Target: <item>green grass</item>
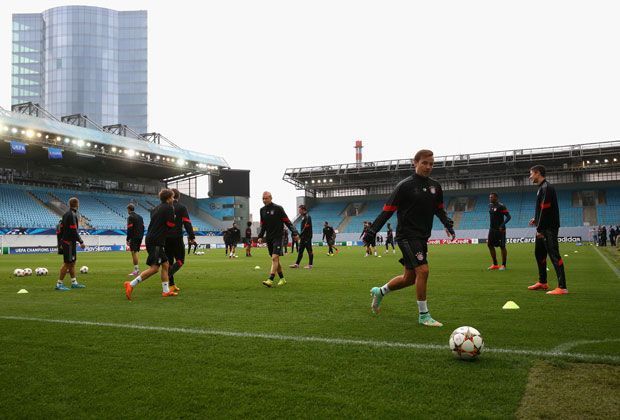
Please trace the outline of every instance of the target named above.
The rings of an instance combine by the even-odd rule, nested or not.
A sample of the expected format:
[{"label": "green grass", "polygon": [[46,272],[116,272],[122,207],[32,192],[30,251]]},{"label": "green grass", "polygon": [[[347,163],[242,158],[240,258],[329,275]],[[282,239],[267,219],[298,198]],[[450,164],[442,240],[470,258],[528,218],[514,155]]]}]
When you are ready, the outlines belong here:
[{"label": "green grass", "polygon": [[[486,272],[490,257],[485,246],[430,246],[429,310],[445,327],[437,329],[418,326],[414,289],[401,290],[385,297],[381,316],[370,315],[370,287],[383,284],[401,270],[398,254],[364,259],[360,248],[343,249],[337,257],[327,258],[324,248],[317,248],[313,271],[285,269],[288,285],[270,290],[261,285],[270,264],[265,249],[255,250],[253,258],[225,259],[223,250],[212,250],[203,256],[189,256],[176,281],[183,290],[177,298],[162,299],[159,279],[151,278],[136,288],[132,302],[126,300],[121,286],[132,266],[126,253],[80,254],[78,265],[87,264],[92,272],[79,278],[89,287],[64,293],[54,291],[59,256],[0,256],[0,316],[11,316],[294,336],[444,345],[445,350],[399,348],[342,343],[308,342],[163,331],[149,331],[106,326],[59,324],[1,318],[0,401],[3,417],[193,417],[210,418],[253,417],[305,418],[364,417],[514,417],[525,391],[529,368],[542,357],[488,351],[472,364],[454,359],[446,346],[450,332],[457,327],[470,324],[481,331],[489,348],[548,351],[568,342],[587,340],[601,343],[580,344],[566,351],[619,359],[617,332],[620,328],[620,281],[591,247],[563,244],[570,295],[555,297],[525,289],[537,278],[532,245],[510,245],[508,272]],[[13,278],[13,268],[47,266],[52,273],[47,277]],[[515,300],[522,309],[508,312],[500,308],[508,300]],[[287,266],[293,259],[290,255],[283,258]],[[555,287],[553,268],[548,277]],[[16,294],[23,287],[31,293]]]}]

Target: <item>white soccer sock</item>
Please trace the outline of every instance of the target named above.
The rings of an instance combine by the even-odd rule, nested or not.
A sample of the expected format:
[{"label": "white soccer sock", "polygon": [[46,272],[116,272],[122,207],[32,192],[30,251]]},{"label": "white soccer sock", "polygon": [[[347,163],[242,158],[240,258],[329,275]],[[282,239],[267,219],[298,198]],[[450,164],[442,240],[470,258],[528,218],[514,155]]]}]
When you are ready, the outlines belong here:
[{"label": "white soccer sock", "polygon": [[168,293],[169,291],[169,283],[167,280],[166,282],[162,282],[162,289],[164,293]]},{"label": "white soccer sock", "polygon": [[134,265],[134,269],[135,271],[139,271],[139,265]]},{"label": "white soccer sock", "polygon": [[57,286],[60,286],[64,284],[63,281],[64,280],[59,280],[61,279],[57,280]]},{"label": "white soccer sock", "polygon": [[130,284],[132,287],[136,287],[142,280],[141,276],[139,276],[130,282]]},{"label": "white soccer sock", "polygon": [[417,301],[419,312],[420,314],[427,313],[428,313],[427,301],[426,300],[424,301]]},{"label": "white soccer sock", "polygon": [[380,288],[382,295],[385,296],[388,292],[389,294],[390,290],[388,286],[388,283],[385,284],[385,285]]},{"label": "white soccer sock", "polygon": [[72,278],[71,281],[72,284],[76,284],[78,283],[77,278]]}]

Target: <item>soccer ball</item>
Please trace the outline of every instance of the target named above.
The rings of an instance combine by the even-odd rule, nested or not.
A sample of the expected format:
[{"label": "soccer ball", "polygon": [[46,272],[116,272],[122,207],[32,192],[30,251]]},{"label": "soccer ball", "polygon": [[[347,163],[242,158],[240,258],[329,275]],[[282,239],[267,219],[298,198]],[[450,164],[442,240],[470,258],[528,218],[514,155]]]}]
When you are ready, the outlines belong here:
[{"label": "soccer ball", "polygon": [[19,269],[19,268],[14,270],[14,275],[17,277],[23,277],[25,274],[23,269]]},{"label": "soccer ball", "polygon": [[221,179],[219,179],[218,182],[220,184],[222,184],[224,181]]},{"label": "soccer ball", "polygon": [[35,274],[38,276],[44,276],[48,274],[48,269],[43,267],[39,267],[35,269]]},{"label": "soccer ball", "polygon": [[25,268],[26,269],[23,269],[25,277],[26,276],[31,276],[33,272],[31,268]]},{"label": "soccer ball", "polygon": [[449,340],[449,345],[450,349],[456,357],[467,360],[476,358],[481,352],[484,346],[484,341],[479,331],[472,327],[466,326],[462,326],[453,331]]},{"label": "soccer ball", "polygon": [[86,266],[82,266],[80,269],[80,273],[85,274],[87,274],[89,272],[89,268]]}]

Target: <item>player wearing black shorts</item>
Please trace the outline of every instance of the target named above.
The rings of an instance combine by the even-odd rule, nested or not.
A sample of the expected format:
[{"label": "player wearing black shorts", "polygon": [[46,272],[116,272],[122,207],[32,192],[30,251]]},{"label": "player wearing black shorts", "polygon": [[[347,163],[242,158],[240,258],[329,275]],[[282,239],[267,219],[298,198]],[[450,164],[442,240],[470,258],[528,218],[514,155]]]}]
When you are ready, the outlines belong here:
[{"label": "player wearing black shorts", "polygon": [[419,324],[438,327],[444,325],[430,317],[426,299],[427,281],[429,273],[427,258],[427,242],[431,234],[434,216],[437,216],[445,227],[450,238],[454,239],[453,221],[448,217],[444,207],[442,188],[438,182],[430,178],[434,162],[433,152],[429,150],[419,150],[414,157],[415,173],[399,183],[387,201],[382,212],[367,230],[367,235],[374,236],[396,211],[398,221],[396,240],[403,255],[400,261],[404,266],[404,273],[393,278],[382,287],[372,287],[371,292],[372,299],[371,308],[374,313],[379,313],[381,301],[385,295],[391,291],[398,290],[415,284],[419,314]]},{"label": "player wearing black shorts", "polygon": [[60,269],[59,278],[54,290],[63,291],[69,291],[70,289],[64,285],[63,281],[68,272],[71,278],[71,288],[75,289],[80,288],[85,288],[86,286],[78,282],[75,272],[75,266],[77,258],[77,247],[76,243],[79,243],[81,248],[85,248],[84,242],[79,235],[79,200],[74,197],[68,200],[69,210],[63,216],[57,230],[57,238],[59,238],[59,242],[63,257],[63,264]]},{"label": "player wearing black shorts", "polygon": [[387,226],[387,230],[385,246],[386,248],[385,253],[389,253],[389,247],[391,244],[393,253],[395,253],[394,240],[394,233],[390,223],[388,223]]},{"label": "player wearing black shorts", "polygon": [[313,260],[312,237],[313,233],[312,226],[312,220],[307,209],[303,204],[298,207],[299,214],[302,216],[301,221],[301,227],[299,236],[300,238],[296,263],[289,266],[291,268],[298,268],[303,256],[304,250],[307,250],[309,258],[309,264],[303,267],[306,269],[312,269],[313,265]]},{"label": "player wearing black shorts", "polygon": [[258,243],[267,242],[268,251],[272,261],[270,273],[270,277],[266,280],[262,282],[264,286],[271,287],[275,284],[273,282],[276,272],[280,279],[277,285],[281,286],[286,284],[280,261],[280,257],[282,254],[282,238],[284,224],[288,227],[292,234],[293,240],[298,237],[298,233],[281,206],[277,205],[272,202],[272,194],[266,190],[261,197],[265,206],[260,209],[260,231],[258,235]]},{"label": "player wearing black shorts", "polygon": [[244,240],[243,243],[245,248],[246,256],[247,257],[251,257],[252,239],[252,232],[251,225],[252,227],[252,222],[247,222],[247,226],[245,230]]},{"label": "player wearing black shorts", "polygon": [[327,242],[328,246],[328,256],[334,256],[334,249],[338,254],[338,248],[335,247],[335,241],[336,235],[335,230],[332,228],[326,220],[324,224],[322,240]]},{"label": "player wearing black shorts", "polygon": [[546,168],[541,165],[535,165],[530,170],[530,180],[539,186],[535,210],[535,216],[530,221],[530,225],[536,226],[535,255],[538,267],[539,275],[539,280],[534,284],[528,287],[531,290],[548,290],[546,261],[548,255],[556,272],[558,280],[558,287],[546,293],[552,295],[559,295],[568,294],[566,283],[565,269],[563,260],[559,251],[558,236],[560,224],[560,217],[557,196],[555,189],[546,179]]},{"label": "player wearing black shorts", "polygon": [[236,249],[237,245],[241,240],[241,233],[235,222],[233,222],[233,226],[228,229],[229,234],[228,236],[229,242],[228,246],[229,250],[229,255],[228,253],[229,258],[236,258]]},{"label": "player wearing black shorts", "polygon": [[174,195],[173,203],[175,218],[175,225],[170,234],[166,239],[165,246],[166,255],[169,263],[168,275],[169,283],[169,290],[175,292],[179,292],[180,290],[175,283],[174,275],[184,265],[185,259],[185,247],[183,239],[183,228],[188,235],[188,244],[195,244],[195,236],[193,227],[190,219],[188,210],[183,204],[179,202],[180,197],[180,193],[178,189],[173,188],[172,191]]},{"label": "player wearing black shorts", "polygon": [[162,297],[168,297],[177,296],[177,293],[169,289],[169,281],[168,276],[169,264],[165,249],[166,240],[171,234],[175,226],[175,216],[173,204],[174,194],[170,189],[162,189],[159,194],[161,203],[151,211],[151,219],[147,231],[145,242],[148,255],[146,262],[149,268],[144,271],[130,282],[128,281],[124,283],[125,292],[127,299],[131,300],[131,296],[133,291],[136,286],[161,270],[160,274],[162,282]]},{"label": "player wearing black shorts", "polygon": [[127,206],[128,215],[127,222],[127,236],[126,240],[127,246],[131,253],[134,268],[133,272],[128,275],[132,276],[137,276],[139,273],[139,262],[138,257],[144,234],[144,224],[142,216],[136,213],[134,204],[129,203]]},{"label": "player wearing black shorts", "polygon": [[[508,210],[504,204],[498,201],[498,197],[497,193],[493,192],[489,194],[489,206],[490,226],[488,235],[487,244],[492,260],[492,264],[487,270],[498,270],[502,271],[506,269],[507,256],[506,241],[506,224],[511,220],[511,216]],[[498,266],[495,247],[499,247],[502,255],[502,264]]]}]

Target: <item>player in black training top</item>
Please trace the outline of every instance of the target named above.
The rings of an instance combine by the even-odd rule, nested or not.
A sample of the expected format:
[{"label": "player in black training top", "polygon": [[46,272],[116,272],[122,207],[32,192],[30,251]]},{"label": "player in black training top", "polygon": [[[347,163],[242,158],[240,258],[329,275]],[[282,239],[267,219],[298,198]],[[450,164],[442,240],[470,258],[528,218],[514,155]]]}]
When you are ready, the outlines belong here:
[{"label": "player in black training top", "polygon": [[282,244],[283,250],[283,254],[288,254],[289,233],[288,229],[285,226],[283,230]]},{"label": "player in black training top", "polygon": [[68,200],[69,210],[63,216],[59,226],[57,236],[60,240],[60,246],[62,250],[63,260],[63,264],[60,269],[59,278],[54,290],[63,291],[71,290],[65,286],[63,282],[67,272],[71,275],[71,288],[75,289],[80,288],[85,288],[86,286],[78,282],[75,272],[75,266],[77,258],[77,248],[76,243],[79,243],[81,248],[85,248],[84,242],[79,235],[79,200],[74,197]]},{"label": "player in black training top", "polygon": [[404,274],[395,277],[381,287],[372,287],[371,292],[372,299],[371,308],[374,313],[380,312],[380,305],[384,296],[391,291],[398,290],[415,284],[419,314],[419,324],[439,327],[443,325],[431,317],[427,305],[426,297],[427,281],[429,273],[427,258],[427,242],[431,234],[434,215],[439,218],[451,239],[455,238],[452,220],[448,218],[444,206],[442,189],[439,183],[429,177],[432,171],[434,162],[433,152],[429,150],[419,150],[413,160],[415,168],[415,173],[399,183],[385,205],[382,212],[367,230],[367,235],[374,236],[396,211],[398,221],[396,239],[404,257],[400,261],[404,266]]},{"label": "player in black training top", "polygon": [[178,189],[172,189],[174,196],[173,201],[173,205],[175,216],[175,226],[168,237],[166,238],[165,249],[169,265],[168,273],[169,285],[169,291],[178,292],[181,290],[176,286],[174,277],[176,272],[184,265],[185,257],[185,247],[183,239],[183,228],[187,234],[189,246],[195,242],[195,236],[188,210],[183,204],[179,202],[180,197],[180,193]]},{"label": "player in black training top", "polygon": [[305,205],[300,205],[298,208],[299,214],[303,217],[301,218],[300,233],[299,235],[300,239],[296,263],[289,266],[291,268],[298,268],[303,256],[304,250],[307,250],[309,258],[309,264],[303,267],[306,269],[312,269],[313,263],[312,234],[313,236],[312,220]]},{"label": "player in black training top", "polygon": [[228,258],[236,258],[236,249],[237,245],[241,240],[241,233],[234,221],[233,224],[228,230],[228,245],[229,251]]},{"label": "player in black training top", "polygon": [[258,243],[267,242],[268,251],[272,261],[269,279],[262,282],[266,287],[272,287],[276,271],[280,279],[277,286],[285,285],[286,283],[280,262],[280,257],[282,254],[282,239],[284,224],[288,227],[292,234],[294,240],[298,237],[298,233],[281,206],[277,205],[272,202],[272,194],[266,190],[261,197],[265,206],[260,209],[260,231],[258,235]]},{"label": "player in black training top", "polygon": [[391,244],[393,253],[395,253],[394,240],[394,233],[390,223],[388,223],[387,226],[387,231],[385,245],[386,248],[385,253],[389,253],[389,247]]},{"label": "player in black training top", "polygon": [[136,213],[134,204],[130,204],[127,205],[128,216],[127,221],[127,235],[126,240],[127,248],[130,250],[134,267],[134,271],[128,275],[132,276],[136,276],[140,273],[139,268],[139,261],[138,257],[144,234],[144,224],[142,216]]},{"label": "player in black training top", "polygon": [[246,257],[251,257],[252,239],[252,232],[251,225],[252,227],[252,222],[247,222],[247,228],[246,226],[244,237],[243,244],[245,248]]},{"label": "player in black training top", "polygon": [[535,255],[538,267],[539,275],[539,280],[534,284],[528,287],[531,290],[548,290],[547,277],[546,260],[548,254],[556,272],[558,279],[558,287],[546,293],[552,295],[562,295],[568,293],[566,282],[564,263],[559,252],[558,236],[560,224],[559,208],[555,189],[546,179],[546,170],[544,166],[540,165],[535,165],[530,170],[530,180],[539,186],[537,193],[537,197],[534,217],[530,221],[530,226],[536,226]]},{"label": "player in black training top", "polygon": [[159,194],[161,203],[151,211],[151,219],[147,231],[145,242],[148,255],[146,263],[149,267],[130,282],[128,281],[124,283],[126,297],[130,300],[134,288],[140,283],[156,273],[161,269],[162,291],[162,297],[168,297],[177,296],[177,293],[169,289],[169,281],[168,276],[169,264],[165,249],[166,240],[172,233],[175,227],[175,216],[173,204],[174,194],[170,189],[162,189]]},{"label": "player in black training top", "polygon": [[327,256],[334,256],[334,251],[337,253],[339,252],[335,245],[336,233],[332,226],[329,226],[328,221],[325,221],[324,224],[322,240],[327,242],[329,248]]},{"label": "player in black training top", "polygon": [[[511,220],[511,216],[508,210],[504,204],[498,201],[498,197],[497,193],[493,192],[489,194],[489,206],[490,226],[488,234],[487,244],[492,260],[492,264],[487,270],[498,270],[502,271],[506,269],[507,258],[506,239],[506,224]],[[495,247],[499,247],[502,255],[502,264],[498,266]]]}]

